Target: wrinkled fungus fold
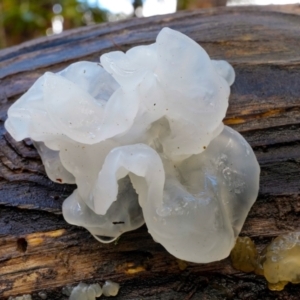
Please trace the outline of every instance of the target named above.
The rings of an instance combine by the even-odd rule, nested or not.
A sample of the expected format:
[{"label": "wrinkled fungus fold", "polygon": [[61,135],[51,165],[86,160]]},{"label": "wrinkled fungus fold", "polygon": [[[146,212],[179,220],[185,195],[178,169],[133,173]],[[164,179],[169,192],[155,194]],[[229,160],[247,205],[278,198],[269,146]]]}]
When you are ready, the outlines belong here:
[{"label": "wrinkled fungus fold", "polygon": [[78,62],[57,73],[48,72],[38,79],[28,91],[10,107],[5,126],[16,141],[31,137],[41,157],[50,180],[62,183],[76,183],[77,189],[63,203],[63,214],[67,222],[84,227],[100,241],[113,241],[123,233],[140,227],[145,222],[155,241],[160,243],[173,255],[183,260],[204,263],[222,259],[229,255],[248,213],[258,194],[260,169],[252,149],[241,135],[223,124],[230,93],[230,85],[234,82],[235,74],[231,65],[225,61],[213,61],[201,46],[183,34],[166,27],[160,31],[154,44],[134,47],[125,53],[118,51],[103,54],[100,58],[101,63],[87,62]]}]

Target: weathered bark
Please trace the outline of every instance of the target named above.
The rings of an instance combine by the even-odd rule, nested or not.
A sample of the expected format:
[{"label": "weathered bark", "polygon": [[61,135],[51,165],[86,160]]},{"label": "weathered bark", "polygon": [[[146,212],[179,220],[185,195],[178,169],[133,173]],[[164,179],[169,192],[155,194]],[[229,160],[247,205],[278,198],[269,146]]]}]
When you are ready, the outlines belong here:
[{"label": "weathered bark", "polygon": [[165,26],[180,30],[201,44],[213,59],[227,59],[236,69],[236,80],[232,88],[230,104],[225,123],[242,133],[254,149],[261,166],[261,180],[259,196],[246,221],[242,234],[253,237],[261,250],[274,236],[299,229],[300,225],[300,83],[300,16],[269,11],[265,8],[247,8],[214,9],[176,14],[87,27],[66,32],[61,35],[32,41],[0,52],[0,180],[0,297],[5,300],[8,296],[29,293],[36,299],[38,291],[45,291],[50,299],[65,299],[61,292],[63,286],[80,282],[102,282],[108,279],[120,282],[121,289],[117,299],[300,299],[300,285],[288,285],[283,292],[269,292],[264,278],[251,274],[244,274],[233,269],[229,259],[205,265],[191,264],[184,270],[180,269],[177,261],[149,236],[145,227],[122,236],[117,245],[113,244],[104,245],[97,242],[84,230],[66,224],[61,215],[61,204],[74,187],[52,183],[45,175],[40,159],[29,141],[15,143],[5,131],[3,127],[7,109],[16,98],[28,89],[35,79],[46,71],[57,71],[71,63],[80,60],[98,61],[100,54],[116,49],[125,50],[135,45],[152,43],[159,30]]}]

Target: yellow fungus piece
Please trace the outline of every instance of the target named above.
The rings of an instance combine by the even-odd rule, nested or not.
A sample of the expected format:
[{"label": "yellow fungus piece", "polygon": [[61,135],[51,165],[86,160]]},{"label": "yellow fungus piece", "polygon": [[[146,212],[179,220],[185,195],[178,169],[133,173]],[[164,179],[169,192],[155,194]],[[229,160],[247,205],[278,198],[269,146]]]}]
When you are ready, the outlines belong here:
[{"label": "yellow fungus piece", "polygon": [[177,263],[180,270],[183,271],[187,268],[188,265],[186,261],[179,259],[177,259]]},{"label": "yellow fungus piece", "polygon": [[238,237],[235,245],[231,252],[230,256],[232,261],[232,264],[235,269],[240,270],[244,272],[250,272],[255,271],[258,266],[258,253],[255,245],[253,241],[248,237]]},{"label": "yellow fungus piece", "polygon": [[264,271],[264,275],[269,283],[270,283],[269,288],[273,290],[278,290],[283,289],[287,282],[296,283],[300,283],[300,232],[293,232],[288,234],[280,236],[274,239],[268,247],[267,247],[264,259],[263,265]]},{"label": "yellow fungus piece", "polygon": [[282,291],[287,283],[289,282],[285,281],[281,281],[283,282],[273,283],[268,283],[268,288],[273,291]]},{"label": "yellow fungus piece", "polygon": [[235,246],[232,250],[231,257],[233,267],[244,272],[250,272],[254,271],[257,275],[263,275],[268,282],[268,288],[273,291],[281,291],[290,282],[294,284],[300,283],[300,232],[293,232],[275,238],[268,246],[264,248],[260,254],[258,254],[255,244],[249,237],[238,237]]}]

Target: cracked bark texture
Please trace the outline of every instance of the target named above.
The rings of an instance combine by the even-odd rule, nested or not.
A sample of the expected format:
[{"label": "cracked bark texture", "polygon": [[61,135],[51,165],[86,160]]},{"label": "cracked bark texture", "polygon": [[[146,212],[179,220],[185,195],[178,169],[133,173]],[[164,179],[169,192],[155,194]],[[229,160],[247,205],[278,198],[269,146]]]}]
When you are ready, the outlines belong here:
[{"label": "cracked bark texture", "polygon": [[67,299],[61,292],[63,286],[76,284],[81,281],[88,283],[103,282],[109,279],[120,283],[121,289],[116,299],[156,300],[161,299],[300,299],[300,286],[290,284],[281,292],[269,292],[264,278],[251,274],[245,274],[233,269],[229,259],[204,265],[188,263],[186,268],[151,239],[145,227],[123,235],[117,244],[100,244],[83,229],[68,225],[61,216],[61,204],[75,187],[53,183],[46,176],[38,155],[29,140],[17,143],[6,133],[3,125],[8,107],[45,71],[57,71],[78,60],[98,61],[100,54],[114,50],[126,50],[135,45],[152,43],[161,28],[167,26],[185,33],[202,45],[213,59],[227,59],[235,67],[236,75],[225,123],[241,133],[254,149],[261,167],[261,180],[259,196],[248,217],[241,234],[252,237],[260,250],[275,237],[286,232],[299,230],[300,224],[300,66],[300,17],[292,13],[300,10],[295,5],[294,9],[273,7],[253,7],[210,9],[142,19],[135,18],[124,22],[104,24],[72,30],[57,36],[43,38],[0,51],[0,283],[0,299],[23,294],[31,294],[33,299],[40,299],[38,293],[44,291],[50,300]]}]

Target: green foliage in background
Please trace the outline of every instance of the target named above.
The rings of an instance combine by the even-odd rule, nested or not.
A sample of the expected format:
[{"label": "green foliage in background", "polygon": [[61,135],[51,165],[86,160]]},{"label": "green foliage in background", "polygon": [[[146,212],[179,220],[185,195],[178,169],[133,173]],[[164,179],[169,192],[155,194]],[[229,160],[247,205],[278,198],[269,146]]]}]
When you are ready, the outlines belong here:
[{"label": "green foliage in background", "polygon": [[[107,21],[108,17],[107,12],[102,10],[97,6],[92,6],[88,4],[88,0],[0,0],[0,49],[25,42],[34,38],[46,35],[47,30],[51,32],[53,16],[54,17],[59,15],[63,17],[63,30],[74,28],[81,26],[94,24]],[[177,0],[177,10],[203,8],[217,6],[222,6],[226,4],[226,0]],[[131,0],[134,8],[142,7],[145,0]],[[58,4],[62,7],[62,12],[53,12],[53,6]],[[128,17],[135,17],[134,16],[126,16]]]},{"label": "green foliage in background", "polygon": [[106,14],[97,7],[92,7],[88,5],[86,0],[83,1],[71,0],[0,0],[0,48],[2,48],[17,44],[38,37],[46,35],[46,30],[52,27],[51,19],[56,15],[53,11],[53,5],[60,4],[63,10],[59,13],[63,18],[64,20],[63,24],[64,30],[85,25],[102,22],[106,20]]}]

